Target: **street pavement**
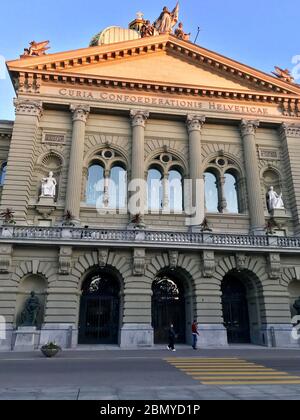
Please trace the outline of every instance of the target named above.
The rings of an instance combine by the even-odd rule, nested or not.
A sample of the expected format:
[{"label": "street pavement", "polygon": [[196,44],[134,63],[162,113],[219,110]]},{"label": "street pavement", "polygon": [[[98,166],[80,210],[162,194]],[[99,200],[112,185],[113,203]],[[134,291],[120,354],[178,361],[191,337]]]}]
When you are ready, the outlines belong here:
[{"label": "street pavement", "polygon": [[236,347],[225,349],[209,349],[194,351],[185,346],[179,346],[176,353],[160,348],[153,350],[138,350],[126,351],[115,348],[100,350],[87,349],[72,351],[64,351],[55,358],[47,360],[40,352],[28,353],[0,353],[0,400],[145,400],[200,400],[279,400],[300,400],[300,350],[269,349],[252,346]]}]

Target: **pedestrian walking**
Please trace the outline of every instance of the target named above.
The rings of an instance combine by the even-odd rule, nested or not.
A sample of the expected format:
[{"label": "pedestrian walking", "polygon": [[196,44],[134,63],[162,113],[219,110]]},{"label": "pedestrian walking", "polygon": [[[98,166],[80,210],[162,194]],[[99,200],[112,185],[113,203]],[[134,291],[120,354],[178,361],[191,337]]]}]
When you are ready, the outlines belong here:
[{"label": "pedestrian walking", "polygon": [[169,342],[168,349],[174,352],[176,351],[175,346],[176,332],[175,334],[174,326],[175,325],[171,324],[169,330]]},{"label": "pedestrian walking", "polygon": [[192,325],[192,337],[193,339],[192,346],[194,350],[197,350],[197,341],[199,334],[197,321],[195,319]]}]

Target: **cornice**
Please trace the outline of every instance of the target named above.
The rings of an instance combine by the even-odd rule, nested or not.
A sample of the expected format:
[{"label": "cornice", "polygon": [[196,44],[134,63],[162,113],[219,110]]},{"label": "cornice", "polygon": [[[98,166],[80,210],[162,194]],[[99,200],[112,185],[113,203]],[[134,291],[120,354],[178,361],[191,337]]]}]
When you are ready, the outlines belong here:
[{"label": "cornice", "polygon": [[78,74],[79,68],[97,64],[116,61],[137,56],[145,55],[161,51],[166,51],[175,53],[180,56],[190,59],[197,64],[203,64],[213,69],[224,72],[222,74],[235,78],[238,82],[250,83],[257,89],[265,90],[276,93],[300,95],[300,85],[285,82],[275,77],[226,57],[201,47],[190,42],[180,40],[172,35],[160,35],[162,36],[151,37],[130,41],[83,49],[22,60],[9,61],[7,64],[10,71],[45,71],[51,73],[60,73],[72,69]]}]

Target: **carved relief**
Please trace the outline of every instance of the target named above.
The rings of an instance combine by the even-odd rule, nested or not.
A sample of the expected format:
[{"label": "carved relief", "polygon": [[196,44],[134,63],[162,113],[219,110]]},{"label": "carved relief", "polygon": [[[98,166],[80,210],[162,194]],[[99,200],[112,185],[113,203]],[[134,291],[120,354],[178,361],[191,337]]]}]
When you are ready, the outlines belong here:
[{"label": "carved relief", "polygon": [[173,269],[177,268],[178,264],[179,255],[178,251],[173,250],[169,250],[169,254],[170,268]]},{"label": "carved relief", "polygon": [[300,125],[291,124],[291,125],[284,123],[281,127],[281,134],[285,136],[286,137],[291,137],[296,138],[300,137]]},{"label": "carved relief", "polygon": [[280,278],[281,274],[281,261],[280,254],[277,254],[273,253],[275,254],[270,254],[268,257],[268,267],[269,277],[272,279],[276,279]]},{"label": "carved relief", "polygon": [[202,272],[204,278],[209,278],[213,277],[215,271],[216,265],[215,259],[215,255],[214,251],[203,251],[202,258],[202,263],[203,267]]},{"label": "carved relief", "polygon": [[237,253],[236,256],[236,267],[238,271],[241,271],[247,268],[247,256],[243,253]]},{"label": "carved relief", "polygon": [[249,120],[247,120],[243,119],[240,126],[241,130],[242,137],[250,135],[255,136],[256,132],[256,130],[259,126],[259,121]]},{"label": "carved relief", "polygon": [[187,117],[187,122],[186,120],[188,132],[190,133],[194,131],[201,131],[202,128],[206,120],[206,117],[204,116],[189,114]]},{"label": "carved relief", "polygon": [[86,123],[90,112],[90,107],[86,105],[82,105],[80,104],[78,105],[72,105],[71,104],[70,109],[73,114],[73,122],[78,121],[80,121]]},{"label": "carved relief", "polygon": [[133,262],[133,275],[136,276],[141,276],[145,274],[145,263],[146,253],[145,249],[134,249]]},{"label": "carved relief", "polygon": [[64,275],[69,275],[71,270],[72,262],[72,247],[63,246],[60,248],[59,261],[59,265],[58,270],[59,274]]},{"label": "carved relief", "polygon": [[107,264],[109,253],[108,249],[100,249],[98,252],[98,258],[99,266],[102,268],[104,268]]}]

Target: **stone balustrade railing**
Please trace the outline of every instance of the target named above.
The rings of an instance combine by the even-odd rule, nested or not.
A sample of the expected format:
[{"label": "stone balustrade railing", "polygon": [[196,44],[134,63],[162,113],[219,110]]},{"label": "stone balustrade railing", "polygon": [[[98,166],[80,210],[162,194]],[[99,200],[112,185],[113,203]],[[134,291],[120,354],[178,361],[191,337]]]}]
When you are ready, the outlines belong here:
[{"label": "stone balustrade railing", "polygon": [[67,242],[77,244],[99,243],[122,246],[127,246],[139,244],[145,246],[157,246],[162,247],[169,246],[203,248],[238,248],[267,249],[274,248],[300,250],[300,237],[253,236],[249,235],[227,234],[217,234],[205,232],[200,233],[155,231],[141,230],[90,229],[63,227],[28,227],[4,226],[0,228],[0,242],[19,243],[58,243]]}]

